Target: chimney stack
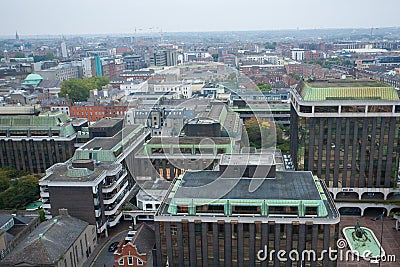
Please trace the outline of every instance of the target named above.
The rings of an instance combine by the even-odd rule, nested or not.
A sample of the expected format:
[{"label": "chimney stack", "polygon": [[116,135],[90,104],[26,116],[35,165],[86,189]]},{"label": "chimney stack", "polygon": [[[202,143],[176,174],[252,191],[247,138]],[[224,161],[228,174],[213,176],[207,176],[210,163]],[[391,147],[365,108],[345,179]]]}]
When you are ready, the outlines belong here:
[{"label": "chimney stack", "polygon": [[62,209],[59,209],[59,215],[70,215],[68,213],[68,209],[64,208],[60,208]]}]

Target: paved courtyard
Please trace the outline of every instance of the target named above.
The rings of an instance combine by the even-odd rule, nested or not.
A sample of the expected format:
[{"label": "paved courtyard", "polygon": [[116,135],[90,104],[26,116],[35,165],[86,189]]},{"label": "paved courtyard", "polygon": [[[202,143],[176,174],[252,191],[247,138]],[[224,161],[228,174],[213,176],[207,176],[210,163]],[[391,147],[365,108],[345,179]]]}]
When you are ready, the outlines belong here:
[{"label": "paved courtyard", "polygon": [[[394,229],[396,221],[386,216],[383,221],[375,221],[371,220],[371,217],[363,216],[365,217],[351,216],[341,216],[340,231],[339,238],[344,238],[342,233],[342,229],[347,226],[355,226],[358,218],[362,227],[366,227],[372,229],[374,233],[378,240],[380,240],[382,232],[382,245],[387,255],[395,255],[396,262],[381,262],[380,266],[389,267],[400,267],[400,231],[397,231]],[[362,259],[358,262],[354,262],[338,261],[338,267],[379,266],[379,264],[374,263],[370,263]],[[383,234],[382,231],[382,223],[383,225]]]}]

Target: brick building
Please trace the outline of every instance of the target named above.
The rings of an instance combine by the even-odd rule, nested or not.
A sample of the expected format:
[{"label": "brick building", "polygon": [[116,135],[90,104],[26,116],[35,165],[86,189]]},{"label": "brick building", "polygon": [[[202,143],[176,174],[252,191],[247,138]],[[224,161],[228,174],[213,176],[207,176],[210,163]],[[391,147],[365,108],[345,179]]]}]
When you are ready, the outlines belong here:
[{"label": "brick building", "polygon": [[123,117],[128,109],[128,106],[106,106],[94,105],[92,106],[70,106],[69,111],[70,109],[70,115],[71,117],[80,118],[87,118],[89,122],[94,122],[106,117]]},{"label": "brick building", "polygon": [[154,230],[150,226],[143,222],[140,226],[136,234],[130,242],[125,238],[121,239],[117,251],[114,252],[114,267],[129,266],[140,266],[144,267],[149,266],[153,266],[153,249],[155,245],[155,237]]}]

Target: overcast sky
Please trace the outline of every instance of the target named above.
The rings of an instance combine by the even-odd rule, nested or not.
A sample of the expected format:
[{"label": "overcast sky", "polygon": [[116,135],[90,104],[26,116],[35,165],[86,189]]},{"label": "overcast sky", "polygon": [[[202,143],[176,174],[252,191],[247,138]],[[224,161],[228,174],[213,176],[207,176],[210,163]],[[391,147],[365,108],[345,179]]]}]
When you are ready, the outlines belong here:
[{"label": "overcast sky", "polygon": [[106,33],[133,33],[136,27],[137,32],[163,31],[168,32],[193,31],[255,30],[341,28],[363,28],[391,26],[400,26],[400,0],[262,0],[203,0],[197,1],[187,0],[44,0],[5,0],[1,2],[0,29],[0,35],[14,35],[16,30],[22,35]]}]

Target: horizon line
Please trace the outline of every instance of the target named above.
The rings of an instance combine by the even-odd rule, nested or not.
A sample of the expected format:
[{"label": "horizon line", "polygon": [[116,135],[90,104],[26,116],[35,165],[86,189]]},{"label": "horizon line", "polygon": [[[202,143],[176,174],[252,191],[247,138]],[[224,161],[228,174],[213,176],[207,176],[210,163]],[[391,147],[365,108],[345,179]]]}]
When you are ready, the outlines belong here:
[{"label": "horizon line", "polygon": [[[338,27],[334,27],[304,28],[294,28],[272,29],[262,29],[254,30],[250,29],[244,30],[209,30],[187,31],[165,31],[161,29],[161,31],[155,31],[143,32],[135,33],[134,31],[130,33],[125,32],[113,33],[56,33],[58,34],[53,33],[45,34],[47,33],[27,34],[22,33],[17,31],[20,39],[22,36],[35,37],[49,37],[56,36],[54,37],[63,36],[94,36],[119,35],[142,35],[149,34],[153,35],[162,33],[163,34],[169,33],[173,34],[182,33],[208,33],[231,32],[263,32],[294,31],[299,31],[318,30],[316,31],[325,30],[370,30],[371,28],[378,29],[400,28],[400,26],[372,26],[370,27],[344,27],[342,28]],[[12,34],[0,34],[0,38],[7,37],[15,36],[15,32]]]}]

